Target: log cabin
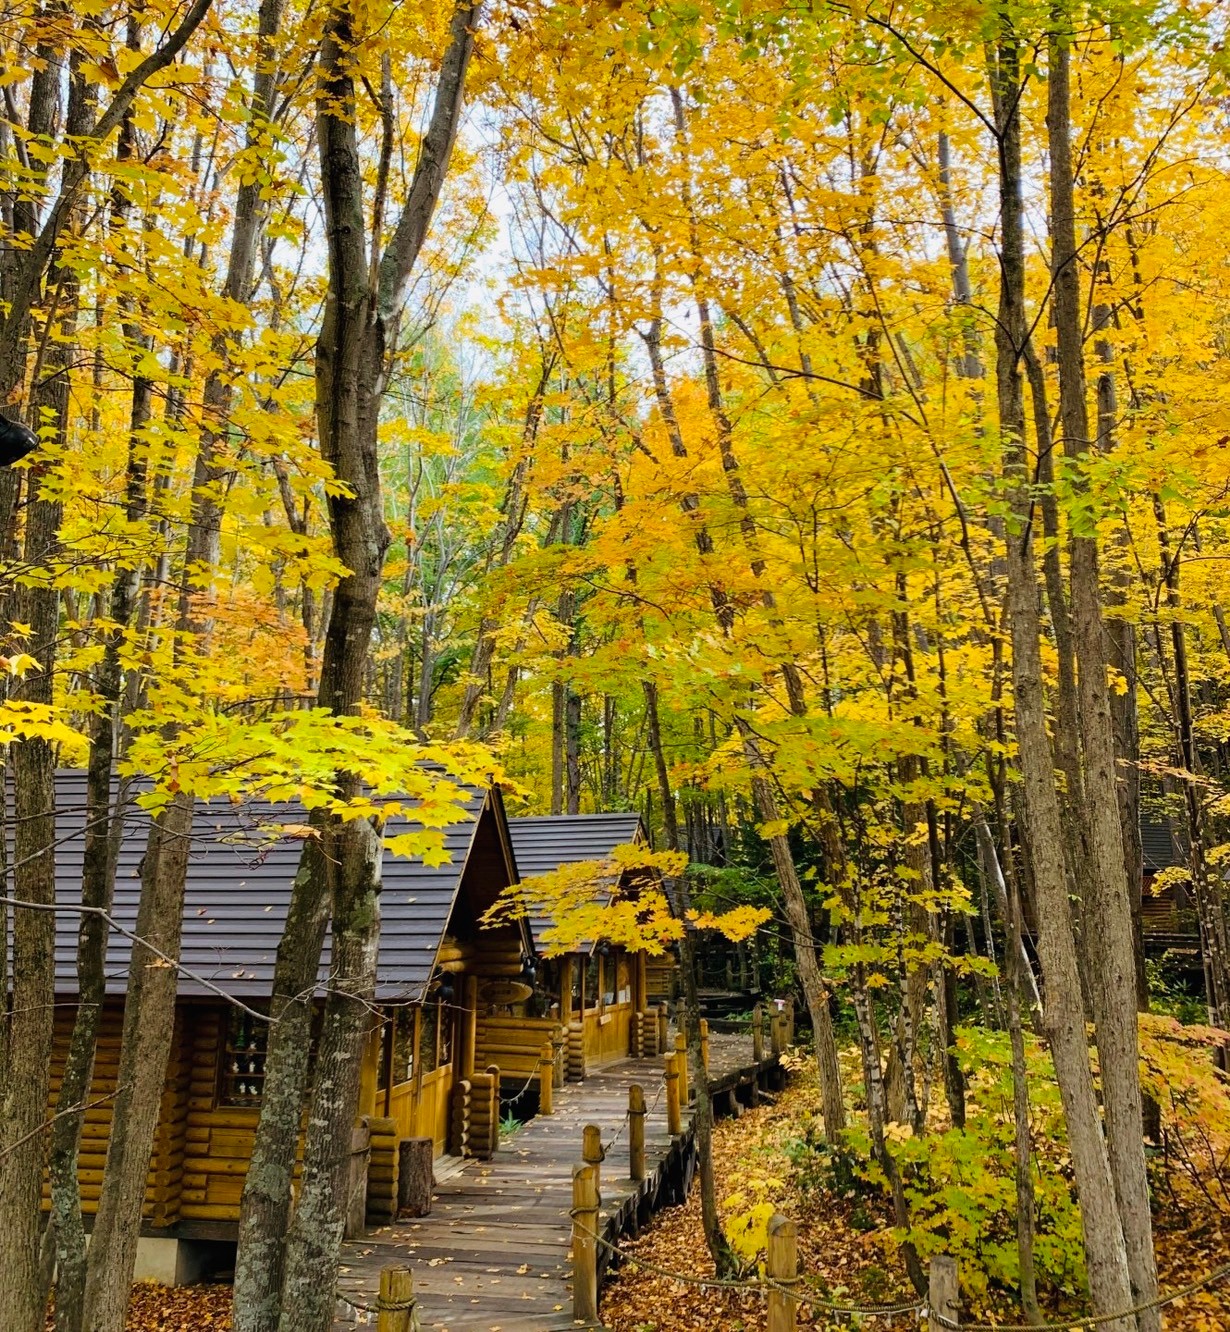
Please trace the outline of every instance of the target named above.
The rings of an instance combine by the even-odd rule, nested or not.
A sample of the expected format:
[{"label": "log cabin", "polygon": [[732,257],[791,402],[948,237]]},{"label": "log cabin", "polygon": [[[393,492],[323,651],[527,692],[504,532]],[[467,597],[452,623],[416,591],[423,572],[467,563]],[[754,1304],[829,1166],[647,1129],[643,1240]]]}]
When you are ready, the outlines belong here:
[{"label": "log cabin", "polygon": [[[571,1080],[582,1080],[590,1069],[632,1055],[658,1052],[656,998],[669,988],[673,959],[596,942],[579,946],[562,955],[545,958],[552,919],[534,916],[530,921],[537,955],[541,956],[536,1022],[564,1046],[558,1057],[559,1074]],[[509,825],[518,872],[522,881],[577,862],[607,860],[616,846],[648,843],[644,827],[636,812],[511,818]],[[500,1018],[480,1019],[480,1043],[484,1021],[493,1024],[487,1047],[492,1062],[509,1061],[505,1033],[499,1031]],[[597,897],[637,891],[636,875],[627,872],[617,880],[600,879],[593,886]]]},{"label": "log cabin", "polygon": [[[173,1282],[196,1279],[209,1244],[233,1242],[261,1100],[268,1026],[250,1012],[266,1010],[307,815],[292,806],[202,804],[197,813],[186,894],[175,1032],[144,1202],[144,1232],[138,1276]],[[354,1173],[366,1187],[356,1222],[385,1220],[396,1211],[399,1145],[405,1139],[431,1140],[432,1154],[491,1155],[499,1139],[499,1073],[479,1060],[475,1025],[481,997],[503,999],[530,993],[533,939],[525,922],[480,930],[479,919],[517,873],[499,789],[470,790],[467,820],[444,831],[450,862],[437,868],[386,851],[383,864],[382,921],[376,992],[378,1006],[364,1054]],[[51,1113],[75,1014],[77,933],[85,804],[84,773],[63,772],[57,778],[57,896],[70,910],[57,916],[57,1003]],[[130,939],[112,929],[107,955],[107,994],[78,1165],[86,1223],[97,1210],[111,1124],[130,949]],[[113,920],[129,931],[135,926],[147,824],[136,812],[126,820],[117,866]],[[328,941],[320,977],[327,980]]]}]

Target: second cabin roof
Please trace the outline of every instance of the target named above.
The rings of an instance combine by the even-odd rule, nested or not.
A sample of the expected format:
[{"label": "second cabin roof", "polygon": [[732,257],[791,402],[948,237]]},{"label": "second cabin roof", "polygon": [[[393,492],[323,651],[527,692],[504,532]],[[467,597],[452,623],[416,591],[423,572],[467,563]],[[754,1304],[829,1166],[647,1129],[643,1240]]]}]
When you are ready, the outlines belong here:
[{"label": "second cabin roof", "polygon": [[[528,816],[509,819],[508,824],[520,880],[524,880],[554,871],[562,865],[608,859],[615,847],[645,840],[644,828],[639,814],[632,812],[573,815]],[[554,923],[549,917],[535,916],[530,921],[536,948],[542,948],[544,934]],[[589,951],[583,946],[578,946],[578,951]]]}]

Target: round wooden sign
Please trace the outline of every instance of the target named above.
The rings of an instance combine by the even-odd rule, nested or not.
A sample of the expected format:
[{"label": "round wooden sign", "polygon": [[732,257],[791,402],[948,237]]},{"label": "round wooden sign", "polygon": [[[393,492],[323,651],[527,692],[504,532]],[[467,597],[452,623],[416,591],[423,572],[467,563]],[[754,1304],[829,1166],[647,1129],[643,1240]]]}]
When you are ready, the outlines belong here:
[{"label": "round wooden sign", "polygon": [[480,987],[480,996],[486,1003],[494,1005],[510,1005],[526,1001],[533,995],[533,987],[526,983],[509,980],[485,980]]}]

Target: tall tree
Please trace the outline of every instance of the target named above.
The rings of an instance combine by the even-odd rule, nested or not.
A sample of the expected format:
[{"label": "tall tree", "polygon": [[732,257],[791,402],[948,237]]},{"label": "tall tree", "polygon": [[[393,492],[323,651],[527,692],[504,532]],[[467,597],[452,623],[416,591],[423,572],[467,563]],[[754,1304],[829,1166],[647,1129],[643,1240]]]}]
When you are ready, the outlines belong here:
[{"label": "tall tree", "polygon": [[[384,217],[395,131],[392,115],[385,118],[381,169],[369,215],[355,117],[355,46],[366,37],[362,17],[346,0],[329,8],[318,66],[316,121],[328,248],[328,287],[323,325],[316,346],[317,423],[322,455],[347,490],[329,494],[329,517],[335,552],[348,572],[336,588],[324,641],[318,705],[345,717],[361,703],[388,535],[383,516],[377,443],[380,412],[409,281],[428,233],[456,139],[481,7],[461,5],[452,15],[429,124],[400,216],[386,239]],[[303,929],[287,935],[279,949],[274,1014],[284,1017],[290,998],[312,992],[318,970],[325,902],[332,920],[331,976],[316,1060],[302,1180],[292,1217],[289,1192],[307,1063],[289,1045],[303,1039],[303,1022],[278,1022],[271,1035],[265,1097],[245,1193],[236,1285],[237,1332],[327,1332],[333,1317],[333,1283],[320,1275],[334,1272],[346,1213],[351,1134],[358,1103],[359,1057],[366,1032],[379,932],[381,833],[367,820],[318,820],[321,850],[309,849],[295,883],[289,918]],[[361,788],[358,773],[338,772],[337,789],[348,796]]]}]

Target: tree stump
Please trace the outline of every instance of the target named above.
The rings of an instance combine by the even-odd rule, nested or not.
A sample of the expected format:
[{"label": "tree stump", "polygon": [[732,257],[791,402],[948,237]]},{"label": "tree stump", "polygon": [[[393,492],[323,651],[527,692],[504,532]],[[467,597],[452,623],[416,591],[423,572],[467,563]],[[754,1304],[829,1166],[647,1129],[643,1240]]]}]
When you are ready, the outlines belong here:
[{"label": "tree stump", "polygon": [[398,1201],[398,1216],[420,1217],[430,1214],[432,1201],[434,1145],[433,1140],[427,1136],[400,1140],[399,1146]]},{"label": "tree stump", "polygon": [[349,1181],[349,1193],[344,1226],[344,1235],[348,1240],[360,1237],[365,1233],[367,1190],[367,1173],[370,1155],[370,1127],[366,1119],[352,1130]]}]

